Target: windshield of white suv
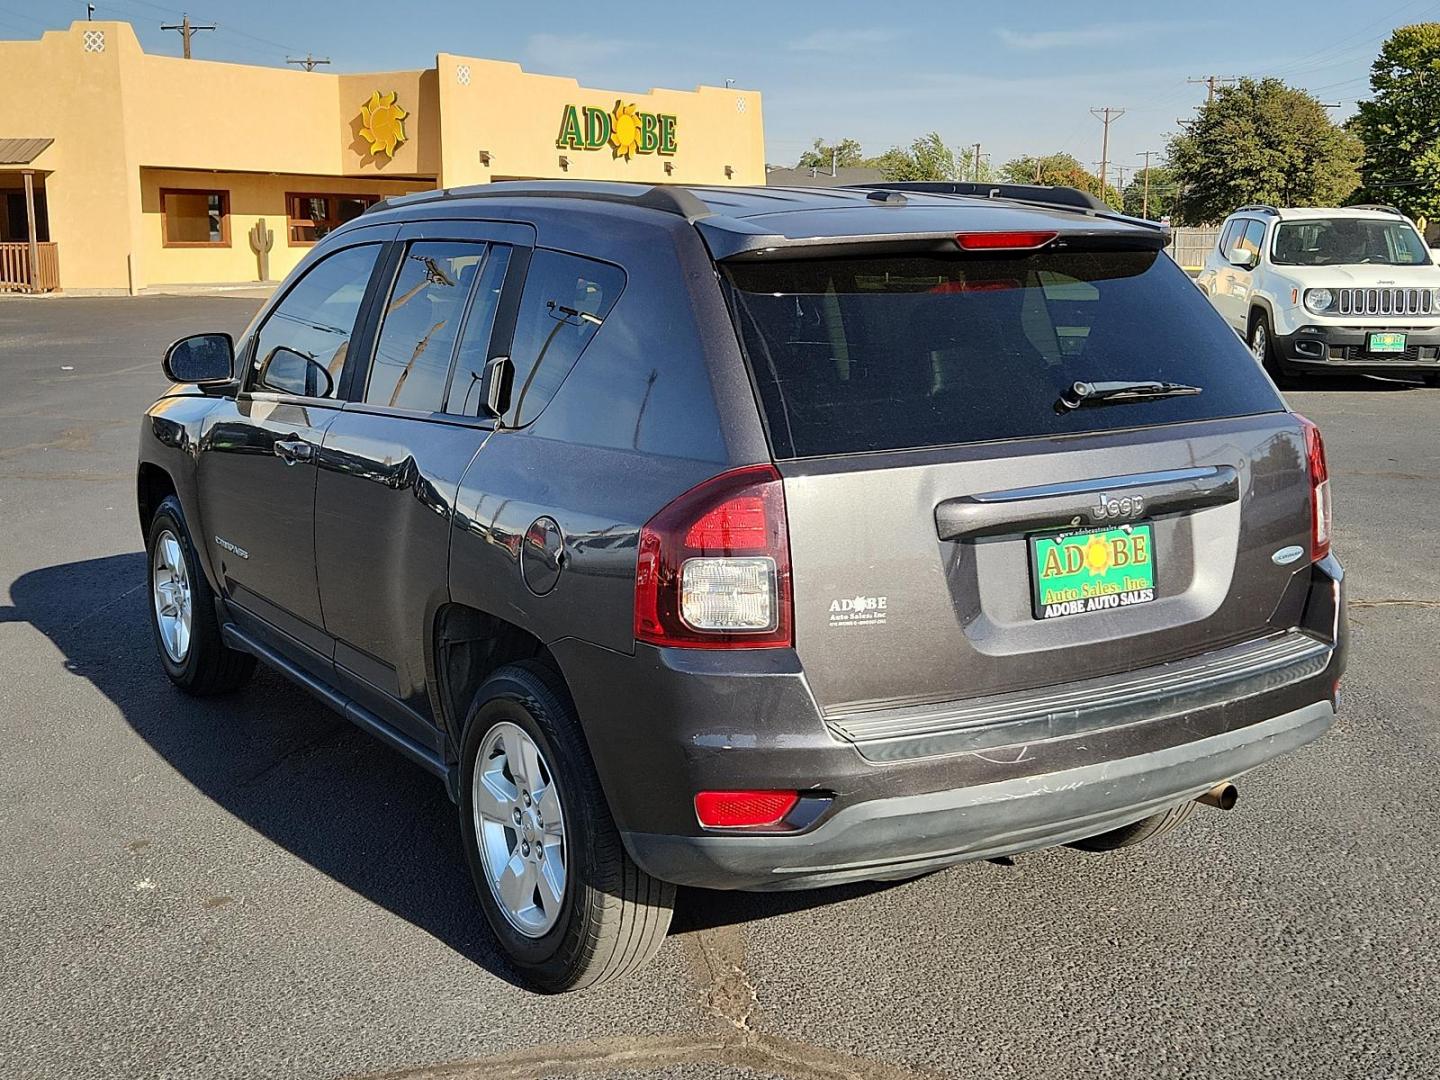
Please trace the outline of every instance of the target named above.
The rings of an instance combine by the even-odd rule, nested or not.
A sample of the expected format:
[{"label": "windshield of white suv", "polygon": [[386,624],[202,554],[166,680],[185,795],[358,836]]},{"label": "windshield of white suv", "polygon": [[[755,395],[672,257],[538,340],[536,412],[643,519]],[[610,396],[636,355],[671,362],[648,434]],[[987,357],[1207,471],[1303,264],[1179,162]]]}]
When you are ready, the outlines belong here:
[{"label": "windshield of white suv", "polygon": [[1382,265],[1430,265],[1430,259],[1424,243],[1408,222],[1401,220],[1380,220],[1349,218],[1332,218],[1281,223],[1276,229],[1271,258],[1276,265],[1327,266],[1363,264]]}]

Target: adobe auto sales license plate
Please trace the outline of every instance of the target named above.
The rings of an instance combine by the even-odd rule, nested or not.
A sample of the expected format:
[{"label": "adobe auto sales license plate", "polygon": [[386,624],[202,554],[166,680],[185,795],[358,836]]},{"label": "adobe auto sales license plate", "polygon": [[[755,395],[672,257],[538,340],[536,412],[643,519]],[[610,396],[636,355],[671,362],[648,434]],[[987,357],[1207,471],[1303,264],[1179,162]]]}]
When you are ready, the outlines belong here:
[{"label": "adobe auto sales license plate", "polygon": [[1037,535],[1028,537],[1032,590],[1032,611],[1035,618],[1042,620],[1070,615],[1128,607],[1155,600],[1155,567],[1152,526],[1146,522],[1123,526]]},{"label": "adobe auto sales license plate", "polygon": [[1372,353],[1403,353],[1406,348],[1406,335],[1402,333],[1390,333],[1371,333],[1368,337],[1368,351]]}]

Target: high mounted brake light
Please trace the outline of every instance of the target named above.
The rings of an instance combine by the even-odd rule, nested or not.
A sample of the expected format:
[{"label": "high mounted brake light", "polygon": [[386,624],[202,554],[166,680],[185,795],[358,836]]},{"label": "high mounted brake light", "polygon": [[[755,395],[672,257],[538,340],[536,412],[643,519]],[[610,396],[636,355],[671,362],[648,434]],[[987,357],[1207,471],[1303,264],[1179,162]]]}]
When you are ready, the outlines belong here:
[{"label": "high mounted brake light", "polygon": [[1009,232],[981,232],[959,233],[955,236],[956,243],[963,250],[1034,250],[1045,246],[1057,238],[1058,232],[1026,231],[1011,231]]},{"label": "high mounted brake light", "polygon": [[1311,490],[1312,525],[1311,530],[1311,559],[1316,562],[1329,554],[1331,546],[1332,522],[1332,503],[1327,460],[1323,441],[1318,426],[1303,416],[1295,414],[1303,429],[1306,454]]},{"label": "high mounted brake light", "polygon": [[783,484],[773,465],[743,467],[717,476],[684,493],[656,514],[641,531],[637,564],[634,621],[635,639],[658,646],[721,649],[786,647],[792,644],[791,573]]}]

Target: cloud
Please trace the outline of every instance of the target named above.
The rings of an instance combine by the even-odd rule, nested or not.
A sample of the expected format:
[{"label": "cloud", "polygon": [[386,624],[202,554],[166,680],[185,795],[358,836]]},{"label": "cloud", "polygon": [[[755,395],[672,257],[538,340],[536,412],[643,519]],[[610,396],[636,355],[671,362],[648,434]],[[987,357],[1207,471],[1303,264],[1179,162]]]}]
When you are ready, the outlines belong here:
[{"label": "cloud", "polygon": [[858,28],[854,29],[821,29],[791,43],[790,49],[794,51],[838,54],[855,52],[896,40],[900,35],[899,31],[880,28]]},{"label": "cloud", "polygon": [[523,55],[528,65],[570,75],[619,56],[631,48],[631,44],[619,39],[606,39],[583,35],[574,36],[544,33],[530,35],[525,44]]},{"label": "cloud", "polygon": [[[1009,48],[1027,51],[1034,51],[1111,44],[1160,33],[1162,24],[1142,22],[1129,22],[1098,25],[1066,30],[1023,31],[1000,28],[995,32]],[[1172,31],[1174,26],[1163,26],[1164,31]]]}]

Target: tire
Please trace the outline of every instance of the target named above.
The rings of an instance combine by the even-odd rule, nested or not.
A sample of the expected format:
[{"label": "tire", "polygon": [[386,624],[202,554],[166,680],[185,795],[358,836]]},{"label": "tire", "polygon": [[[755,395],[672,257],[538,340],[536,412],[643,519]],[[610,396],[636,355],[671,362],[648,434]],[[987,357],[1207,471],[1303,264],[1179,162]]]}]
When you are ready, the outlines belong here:
[{"label": "tire", "polygon": [[[623,846],[593,766],[575,711],[561,677],[539,661],[525,661],[500,668],[478,690],[466,722],[461,754],[460,821],[465,852],[479,900],[497,940],[524,981],[541,992],[555,993],[589,987],[626,975],[646,964],[662,946],[671,921],[676,887],[649,876],[631,861]],[[552,813],[557,794],[561,817],[558,829]],[[528,738],[538,757],[528,760],[524,744]]]},{"label": "tire", "polygon": [[1247,344],[1252,354],[1277,383],[1284,380],[1289,373],[1276,355],[1273,345],[1273,338],[1268,315],[1263,311],[1257,310],[1251,314]]},{"label": "tire", "polygon": [[214,596],[202,569],[179,502],[174,495],[164,498],[153,517],[147,537],[147,569],[150,587],[149,615],[157,653],[168,677],[181,691],[196,696],[208,696],[235,691],[254,673],[255,657],[228,647],[223,641]]},{"label": "tire", "polygon": [[1166,810],[1113,830],[1072,842],[1065,846],[1086,852],[1101,853],[1135,846],[1165,834],[1185,821],[1193,811],[1195,804],[1191,799],[1173,806]]}]

